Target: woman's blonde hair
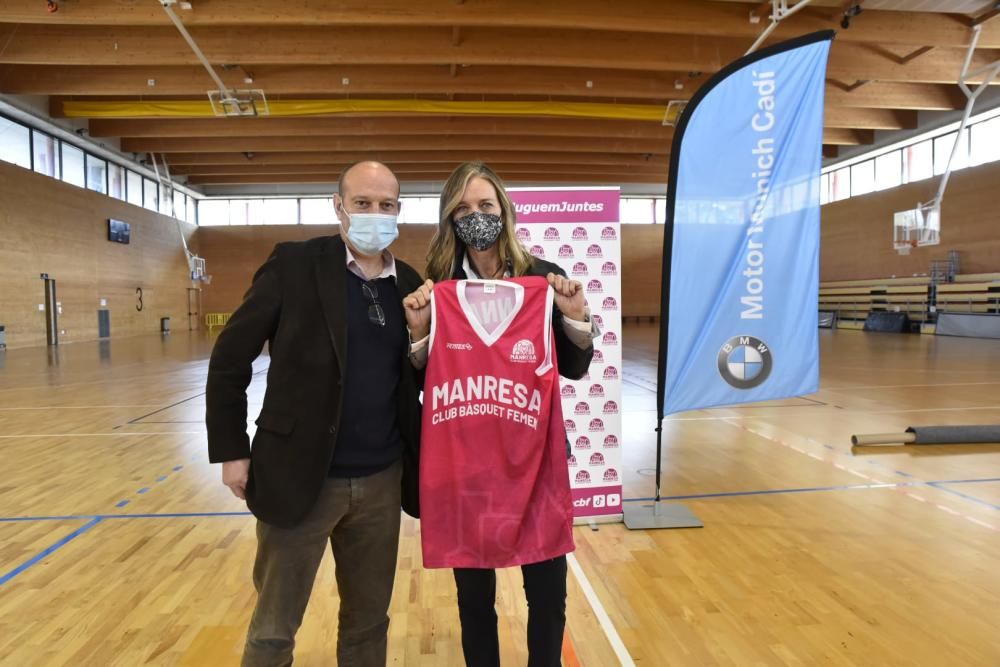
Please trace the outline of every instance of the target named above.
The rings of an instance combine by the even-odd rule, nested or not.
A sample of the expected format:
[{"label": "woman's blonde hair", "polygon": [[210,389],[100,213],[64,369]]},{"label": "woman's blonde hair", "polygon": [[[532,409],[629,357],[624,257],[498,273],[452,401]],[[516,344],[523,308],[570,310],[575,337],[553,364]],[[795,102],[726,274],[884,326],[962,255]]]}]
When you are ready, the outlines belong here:
[{"label": "woman's blonde hair", "polygon": [[505,264],[510,263],[512,276],[523,276],[532,265],[532,257],[516,237],[516,212],[500,177],[488,166],[481,162],[465,162],[456,167],[447,180],[440,195],[439,225],[430,247],[427,258],[427,277],[436,282],[453,278],[460,240],[456,237],[453,221],[453,214],[460,202],[470,180],[475,177],[483,178],[492,184],[496,190],[501,213],[502,229],[497,242],[500,259]]}]

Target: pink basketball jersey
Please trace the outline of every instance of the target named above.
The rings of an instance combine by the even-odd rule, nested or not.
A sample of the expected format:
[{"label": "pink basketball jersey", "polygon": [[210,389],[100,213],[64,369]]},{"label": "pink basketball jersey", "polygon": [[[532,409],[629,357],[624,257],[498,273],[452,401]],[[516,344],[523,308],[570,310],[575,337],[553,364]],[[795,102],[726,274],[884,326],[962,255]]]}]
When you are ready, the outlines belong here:
[{"label": "pink basketball jersey", "polygon": [[424,392],[420,473],[422,551],[425,568],[496,568],[539,562],[573,551],[572,523],[573,515],[552,324],[552,291],[544,277],[528,277],[496,281],[471,280],[442,282],[435,285],[432,298],[432,326]]}]

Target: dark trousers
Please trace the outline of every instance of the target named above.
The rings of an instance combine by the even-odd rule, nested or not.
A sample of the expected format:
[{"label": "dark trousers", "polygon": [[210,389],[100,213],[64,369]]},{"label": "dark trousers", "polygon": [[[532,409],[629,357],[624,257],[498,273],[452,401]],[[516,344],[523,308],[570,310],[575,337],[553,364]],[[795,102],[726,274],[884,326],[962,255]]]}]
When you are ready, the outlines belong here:
[{"label": "dark trousers", "polygon": [[332,546],[340,601],[337,646],[337,663],[342,667],[384,667],[386,663],[388,615],[397,558],[400,522],[401,462],[370,477],[328,479],[315,506],[300,525],[286,529],[261,522],[257,524],[258,546],[253,578],[258,598],[249,629],[242,662],[243,667],[284,667],[292,664],[295,635],[302,621],[318,568],[328,543]]},{"label": "dark trousers", "polygon": [[[527,565],[521,567],[529,613],[527,635],[529,654],[528,667],[558,667],[561,663],[561,652],[566,618],[567,562],[565,555],[554,559]],[[457,587],[463,651],[467,667],[499,667],[500,663],[495,605],[496,589],[496,575],[494,570],[457,568],[454,572]]]}]

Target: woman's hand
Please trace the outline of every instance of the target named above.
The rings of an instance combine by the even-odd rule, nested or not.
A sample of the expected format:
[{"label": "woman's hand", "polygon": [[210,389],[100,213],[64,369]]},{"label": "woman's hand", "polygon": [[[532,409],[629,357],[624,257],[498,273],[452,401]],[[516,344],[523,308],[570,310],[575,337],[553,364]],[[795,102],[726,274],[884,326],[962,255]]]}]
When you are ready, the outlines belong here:
[{"label": "woman's hand", "polygon": [[410,331],[411,337],[414,342],[425,338],[430,333],[431,310],[430,305],[434,282],[428,279],[416,290],[403,299],[403,304],[407,325]]},{"label": "woman's hand", "polygon": [[550,272],[546,277],[554,292],[554,302],[556,306],[567,318],[578,321],[584,321],[586,313],[585,295],[583,285],[579,282]]}]

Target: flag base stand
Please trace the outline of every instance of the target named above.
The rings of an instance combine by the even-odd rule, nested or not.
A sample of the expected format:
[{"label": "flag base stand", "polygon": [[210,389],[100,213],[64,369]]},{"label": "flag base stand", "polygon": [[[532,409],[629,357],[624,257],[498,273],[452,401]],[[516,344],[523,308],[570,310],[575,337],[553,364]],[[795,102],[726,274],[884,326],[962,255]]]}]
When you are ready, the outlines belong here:
[{"label": "flag base stand", "polygon": [[633,530],[692,528],[700,528],[704,526],[703,522],[694,515],[685,505],[655,501],[653,502],[632,502],[624,503],[624,522],[627,528]]}]

